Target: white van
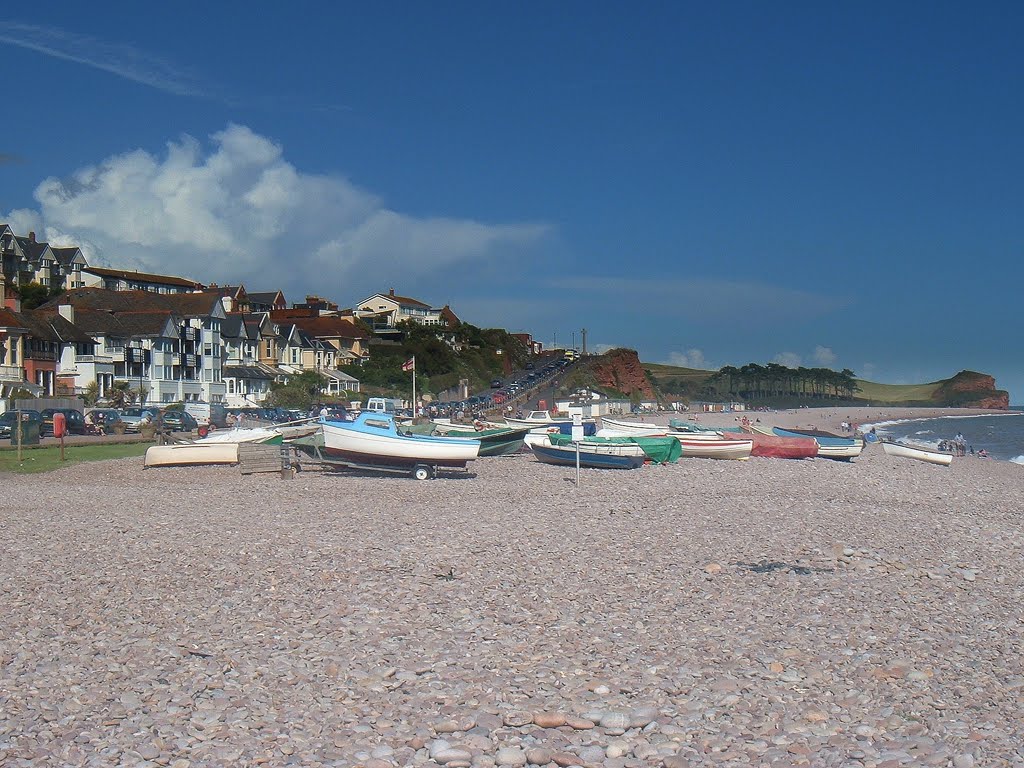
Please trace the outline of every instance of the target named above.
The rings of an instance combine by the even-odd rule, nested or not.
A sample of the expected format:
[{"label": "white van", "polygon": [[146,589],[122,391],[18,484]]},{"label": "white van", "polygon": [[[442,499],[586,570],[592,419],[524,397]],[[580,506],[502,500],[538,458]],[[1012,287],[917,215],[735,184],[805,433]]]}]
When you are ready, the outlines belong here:
[{"label": "white van", "polygon": [[402,409],[404,405],[403,400],[392,398],[376,397],[372,397],[367,400],[365,410],[371,412],[394,414]]},{"label": "white van", "polygon": [[184,404],[184,410],[195,419],[200,426],[211,426],[223,428],[226,424],[226,410],[224,405],[219,403],[211,403],[200,401],[189,401]]}]

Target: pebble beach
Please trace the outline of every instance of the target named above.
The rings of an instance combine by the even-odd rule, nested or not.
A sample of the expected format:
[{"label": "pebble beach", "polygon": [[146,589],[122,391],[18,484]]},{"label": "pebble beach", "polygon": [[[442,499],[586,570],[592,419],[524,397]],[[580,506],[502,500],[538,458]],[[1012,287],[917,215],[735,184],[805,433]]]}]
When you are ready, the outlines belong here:
[{"label": "pebble beach", "polygon": [[0,512],[4,541],[0,569],[0,765],[7,766],[475,766],[838,766],[849,768],[1024,766],[1024,468],[1007,462],[957,460],[948,468],[891,457],[871,445],[857,461],[751,459],[745,462],[693,459],[631,471],[584,471],[578,488],[574,470],[539,464],[528,454],[474,461],[469,472],[420,483],[404,477],[302,471],[289,481],[274,474],[243,476],[233,467],[142,469],[141,458],[73,465],[54,473],[6,477]]}]

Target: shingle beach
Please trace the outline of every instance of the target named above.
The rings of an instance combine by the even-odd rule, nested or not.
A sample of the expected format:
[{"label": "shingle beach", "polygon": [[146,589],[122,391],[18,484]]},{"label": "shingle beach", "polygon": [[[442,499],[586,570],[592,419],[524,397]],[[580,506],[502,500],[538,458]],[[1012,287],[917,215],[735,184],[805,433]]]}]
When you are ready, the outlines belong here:
[{"label": "shingle beach", "polygon": [[886,456],[875,445],[852,464],[825,460],[721,462],[694,459],[627,472],[586,470],[577,489],[573,470],[539,464],[528,454],[472,462],[471,475],[429,481],[304,471],[288,482],[275,475],[243,476],[233,467],[142,469],[141,459],[75,465],[54,473],[6,478],[0,509],[0,765],[9,766],[493,766],[949,766],[1024,766],[1024,466],[978,459],[958,460],[946,468]]}]

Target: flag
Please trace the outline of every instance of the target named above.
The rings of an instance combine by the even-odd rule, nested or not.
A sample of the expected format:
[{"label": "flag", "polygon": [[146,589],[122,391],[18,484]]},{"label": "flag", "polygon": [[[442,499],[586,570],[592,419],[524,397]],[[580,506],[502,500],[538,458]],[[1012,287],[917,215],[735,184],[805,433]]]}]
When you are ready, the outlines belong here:
[{"label": "flag", "polygon": [[413,356],[402,365],[402,371],[410,371],[415,370],[415,356]]}]

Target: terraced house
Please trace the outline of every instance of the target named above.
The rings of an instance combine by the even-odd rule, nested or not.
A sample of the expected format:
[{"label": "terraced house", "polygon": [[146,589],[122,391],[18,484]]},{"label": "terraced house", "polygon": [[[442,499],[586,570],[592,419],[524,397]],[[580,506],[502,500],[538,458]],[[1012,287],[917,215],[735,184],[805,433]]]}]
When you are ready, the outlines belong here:
[{"label": "terraced house", "polygon": [[101,394],[116,380],[126,381],[141,394],[143,402],[156,404],[183,401],[225,402],[226,386],[223,379],[221,325],[226,316],[218,296],[204,293],[159,294],[146,291],[114,291],[98,288],[86,288],[67,292],[48,303],[43,309],[70,307],[73,311],[74,323],[98,342],[97,352],[87,361],[75,361],[75,389],[82,392],[92,379],[100,384]]}]

